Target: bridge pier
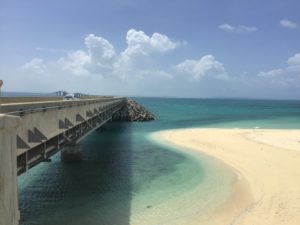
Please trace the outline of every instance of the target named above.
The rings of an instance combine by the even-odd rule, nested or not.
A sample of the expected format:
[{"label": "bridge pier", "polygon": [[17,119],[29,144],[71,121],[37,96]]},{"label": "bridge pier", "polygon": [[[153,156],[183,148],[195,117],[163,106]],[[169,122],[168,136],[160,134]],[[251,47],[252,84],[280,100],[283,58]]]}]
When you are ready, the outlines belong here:
[{"label": "bridge pier", "polygon": [[0,114],[0,225],[18,225],[19,223],[20,216],[18,204],[17,181],[17,164],[16,159],[17,155],[16,148],[16,138],[17,128],[20,124],[20,119],[17,117]]},{"label": "bridge pier", "polygon": [[80,144],[78,143],[70,143],[61,150],[61,161],[64,162],[68,162],[66,163],[73,162],[80,162],[82,158],[82,149]]}]

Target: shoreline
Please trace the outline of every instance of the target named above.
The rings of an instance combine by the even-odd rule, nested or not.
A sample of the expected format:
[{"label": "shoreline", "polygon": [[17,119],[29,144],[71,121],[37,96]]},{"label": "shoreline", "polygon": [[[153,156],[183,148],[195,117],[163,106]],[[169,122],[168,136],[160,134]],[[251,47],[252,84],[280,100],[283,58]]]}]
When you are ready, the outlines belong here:
[{"label": "shoreline", "polygon": [[[300,165],[300,130],[277,129],[244,129],[192,128],[186,129],[159,131],[151,135],[152,139],[162,144],[172,146],[179,148],[188,153],[190,151],[207,155],[219,161],[229,168],[235,173],[237,178],[233,184],[233,191],[228,201],[211,214],[210,218],[201,221],[201,224],[243,224],[247,225],[258,224],[272,225],[283,224],[293,225],[299,224],[300,218],[300,172],[298,172]],[[187,223],[193,225],[199,224],[199,220],[195,218],[194,222]]]}]

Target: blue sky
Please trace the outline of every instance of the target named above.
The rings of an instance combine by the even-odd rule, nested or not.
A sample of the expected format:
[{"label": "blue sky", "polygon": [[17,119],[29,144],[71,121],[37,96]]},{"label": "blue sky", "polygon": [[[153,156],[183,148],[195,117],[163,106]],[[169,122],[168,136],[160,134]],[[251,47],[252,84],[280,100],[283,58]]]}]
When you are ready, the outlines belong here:
[{"label": "blue sky", "polygon": [[300,99],[300,2],[295,0],[267,0],[263,1],[253,0],[229,0],[225,1],[209,0],[175,0],[171,1],[121,0],[102,1],[90,0],[69,1],[63,0],[44,1],[40,0],[0,0],[0,77],[5,83],[3,89],[9,91],[49,92],[60,89],[97,94],[153,96],[196,97],[222,97]]}]

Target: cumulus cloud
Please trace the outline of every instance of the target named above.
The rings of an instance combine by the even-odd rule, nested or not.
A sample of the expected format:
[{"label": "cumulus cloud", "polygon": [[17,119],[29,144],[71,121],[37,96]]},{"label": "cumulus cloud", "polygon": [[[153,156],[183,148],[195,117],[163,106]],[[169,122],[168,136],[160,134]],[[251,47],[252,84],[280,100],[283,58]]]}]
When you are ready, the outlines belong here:
[{"label": "cumulus cloud", "polygon": [[169,51],[174,49],[180,46],[181,45],[179,42],[175,42],[171,40],[165,35],[158,33],[154,33],[151,37],[147,35],[142,31],[137,31],[133,29],[130,29],[127,33],[126,39],[128,46],[126,50],[124,52],[127,54],[147,54],[155,52],[161,52],[161,53]]},{"label": "cumulus cloud", "polygon": [[289,71],[293,71],[295,72],[300,73],[300,53],[298,53],[288,59],[287,63],[288,65],[288,67],[287,67]]},{"label": "cumulus cloud", "polygon": [[87,65],[90,64],[91,60],[91,57],[86,52],[79,50],[78,51],[72,52],[67,55],[67,57],[64,57],[58,60],[58,65],[61,66],[62,70],[63,70],[70,73],[71,74],[79,76],[85,76],[90,74],[90,73],[86,68]]},{"label": "cumulus cloud", "polygon": [[241,25],[235,26],[228,24],[221,24],[220,26],[219,24],[219,29],[223,30],[223,31],[235,33],[240,34],[247,34],[252,33],[257,31],[257,28],[256,27],[252,27]]},{"label": "cumulus cloud", "polygon": [[29,62],[25,63],[22,67],[23,70],[26,70],[31,72],[40,74],[44,72],[45,67],[44,60],[39,58],[35,58],[33,59]]},{"label": "cumulus cloud", "polygon": [[[144,32],[131,29],[127,32],[126,39],[127,46],[123,51],[117,52],[112,43],[102,37],[92,34],[88,34],[84,39],[85,48],[76,50],[70,51],[58,59],[48,60],[44,60],[40,58],[36,58],[23,65],[23,71],[22,76],[25,77],[30,86],[37,90],[48,88],[60,89],[66,87],[73,87],[76,91],[85,90],[91,90],[107,94],[147,95],[162,96],[172,95],[177,92],[178,88],[184,88],[181,86],[186,86],[187,94],[191,86],[196,94],[199,90],[199,86],[204,95],[206,88],[205,84],[212,82],[214,85],[218,85],[218,91],[222,86],[222,80],[229,79],[223,64],[215,59],[213,55],[207,55],[197,60],[192,59],[184,60],[180,64],[167,65],[163,62],[167,53],[171,52],[182,46],[186,45],[186,42],[175,41],[163,34],[155,33],[148,35]],[[196,82],[190,82],[192,78]]]},{"label": "cumulus cloud", "polygon": [[91,58],[100,59],[112,59],[116,54],[113,45],[107,40],[101,37],[95,36],[94,34],[90,34],[86,36],[85,40],[85,44],[88,49],[89,54]]},{"label": "cumulus cloud", "polygon": [[216,60],[214,56],[210,55],[205,55],[207,56],[204,56],[198,60],[191,60],[189,59],[184,61],[180,63],[176,66],[176,70],[181,73],[186,74],[192,76],[192,78],[197,80],[202,78],[206,76],[210,76],[214,77],[218,79],[225,79],[229,78],[224,67],[223,64]]},{"label": "cumulus cloud", "polygon": [[[56,67],[57,71],[60,67],[64,72],[79,76],[97,75],[103,77],[111,76],[123,78],[127,76],[131,76],[138,71],[142,74],[150,74],[147,72],[143,72],[143,66],[145,71],[149,71],[146,65],[151,58],[150,56],[156,54],[162,54],[177,48],[185,44],[180,42],[171,40],[168,36],[158,33],[154,33],[150,37],[142,31],[131,29],[127,32],[126,38],[127,46],[125,50],[118,54],[115,50],[113,45],[107,40],[102,37],[91,34],[87,35],[84,40],[86,50],[78,50],[70,52],[65,56],[54,62],[45,62],[41,59],[34,59],[30,62],[26,63],[23,67],[24,70],[31,70],[40,73],[50,69],[49,67]],[[165,78],[166,72],[161,71],[155,74],[163,74]],[[160,71],[156,67],[155,71]]]},{"label": "cumulus cloud", "polygon": [[[186,43],[175,41],[163,34],[155,33],[149,36],[143,32],[131,29],[127,33],[126,38],[127,46],[123,51],[117,52],[112,43],[102,37],[92,34],[87,35],[84,40],[85,48],[67,52],[59,59],[46,60],[41,58],[35,58],[24,64],[21,70],[2,72],[5,76],[6,83],[11,83],[14,89],[24,90],[24,86],[27,90],[44,91],[52,91],[62,89],[84,92],[93,92],[99,94],[155,96],[178,96],[178,90],[182,90],[179,95],[187,97],[238,96],[253,97],[288,98],[292,97],[299,98],[300,78],[300,52],[287,59],[286,66],[261,72],[257,74],[245,74],[241,76],[237,74],[228,75],[224,65],[212,55],[206,55],[198,59],[186,59],[173,66],[164,64],[165,54],[175,50]],[[222,28],[235,33],[236,28],[228,24]]]},{"label": "cumulus cloud", "polygon": [[162,54],[168,52],[177,48],[183,45],[179,42],[172,41],[170,38],[165,35],[159,33],[155,33],[151,36],[146,35],[143,31],[137,31],[131,28],[127,33],[126,37],[127,47],[124,51],[120,53],[115,65],[118,70],[120,67],[125,68],[136,66],[139,66],[146,63],[144,59],[153,54],[158,54],[156,53]]},{"label": "cumulus cloud", "polygon": [[259,72],[257,76],[260,77],[276,77],[280,76],[284,74],[285,70],[281,69],[274,69],[269,71],[263,72]]},{"label": "cumulus cloud", "polygon": [[297,25],[298,24],[290,20],[286,19],[282,19],[280,22],[280,25],[285,28],[292,29],[296,29],[300,27]]},{"label": "cumulus cloud", "polygon": [[59,60],[59,64],[64,70],[69,72],[75,75],[82,76],[93,74],[97,74],[101,76],[104,76],[111,71],[114,60],[116,56],[116,53],[112,44],[107,40],[101,37],[99,37],[93,34],[88,34],[85,38],[84,42],[87,49],[87,51],[78,50],[70,53],[65,57],[64,57]]},{"label": "cumulus cloud", "polygon": [[287,64],[285,68],[281,68],[273,69],[269,71],[264,71],[257,74],[258,77],[262,77],[276,79],[281,79],[285,80],[287,79],[290,81],[295,80],[293,81],[298,80],[299,83],[300,81],[300,53],[298,53],[288,59],[286,63]]}]

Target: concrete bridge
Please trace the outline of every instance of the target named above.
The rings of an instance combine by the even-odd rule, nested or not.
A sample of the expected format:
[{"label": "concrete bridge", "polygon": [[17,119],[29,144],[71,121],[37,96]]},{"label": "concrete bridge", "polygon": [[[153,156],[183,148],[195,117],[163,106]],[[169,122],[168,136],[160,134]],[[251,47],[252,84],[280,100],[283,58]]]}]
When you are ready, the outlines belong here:
[{"label": "concrete bridge", "polygon": [[106,97],[88,99],[83,99],[75,101],[64,101],[60,98],[53,98],[45,99],[36,98],[28,101],[23,99],[21,103],[13,99],[2,99],[2,103],[0,106],[0,225],[18,225],[20,217],[18,207],[17,182],[17,175],[21,174],[41,162],[49,160],[52,155],[61,150],[61,158],[65,161],[73,161],[80,160],[81,152],[79,142],[88,134],[108,122],[112,120],[112,115],[121,109],[126,102],[126,98]]}]

